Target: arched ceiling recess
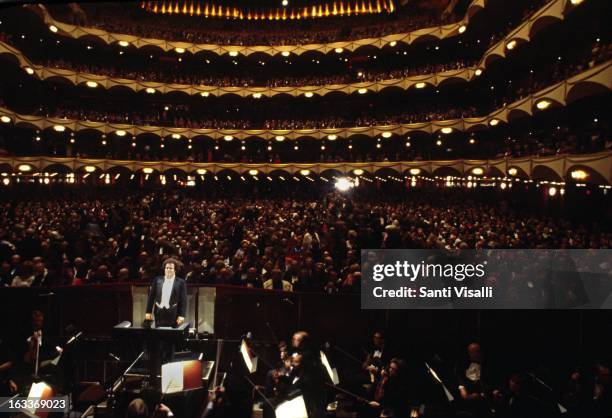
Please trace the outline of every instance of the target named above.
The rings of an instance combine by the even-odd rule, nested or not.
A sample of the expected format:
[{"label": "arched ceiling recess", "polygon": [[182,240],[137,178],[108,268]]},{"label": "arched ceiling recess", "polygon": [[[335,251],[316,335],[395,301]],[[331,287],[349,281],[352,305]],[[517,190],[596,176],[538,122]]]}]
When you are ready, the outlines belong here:
[{"label": "arched ceiling recess", "polygon": [[[259,164],[243,163],[207,163],[152,161],[134,161],[99,159],[41,157],[0,157],[0,172],[18,172],[23,165],[29,165],[32,173],[46,171],[50,168],[63,166],[67,170],[74,172],[86,171],[84,167],[95,167],[98,174],[105,172],[142,172],[146,169],[154,173],[167,173],[182,172],[186,174],[200,174],[230,172],[241,175],[257,169],[257,176],[274,174],[282,172],[297,176],[332,173],[336,175],[356,175],[354,170],[362,170],[361,176],[387,172],[402,173],[407,176],[417,175],[426,176],[430,173],[443,176],[450,175],[466,177],[472,175],[474,168],[482,168],[485,176],[500,176],[504,173],[506,178],[560,181],[564,179],[572,180],[572,171],[581,170],[587,174],[585,178],[574,181],[597,184],[612,184],[612,151],[607,151],[596,154],[578,155],[559,155],[544,157],[537,156],[486,160],[403,161],[397,162],[366,162],[312,163],[286,163],[282,164],[264,163]],[[413,169],[420,169],[419,173],[411,174]]]},{"label": "arched ceiling recess", "polygon": [[[211,86],[164,83],[150,81],[141,81],[77,72],[72,70],[47,67],[34,64],[17,49],[0,41],[0,55],[9,55],[21,68],[42,80],[60,78],[75,85],[91,82],[96,82],[98,87],[108,89],[122,87],[133,91],[154,94],[164,94],[174,92],[181,92],[188,95],[200,95],[205,98],[210,96],[233,95],[241,97],[251,97],[255,94],[267,97],[282,95],[308,98],[314,95],[323,96],[333,93],[352,94],[365,88],[369,92],[379,92],[391,88],[407,90],[421,85],[439,87],[447,83],[468,82],[479,76],[490,63],[498,59],[506,58],[509,44],[514,41],[517,46],[525,42],[529,42],[534,35],[548,25],[542,22],[560,21],[564,19],[567,13],[575,9],[570,0],[553,0],[545,5],[493,46],[487,50],[476,66],[430,74],[419,75],[402,78],[368,82],[306,86],[266,87]],[[265,51],[257,51],[256,54],[265,54]],[[153,44],[159,46],[163,41]],[[384,46],[389,43],[379,43]],[[45,11],[44,6],[39,6]]]},{"label": "arched ceiling recess", "polygon": [[340,48],[344,51],[353,51],[364,46],[372,46],[379,49],[400,43],[410,44],[424,37],[433,37],[437,39],[444,39],[459,35],[465,30],[461,27],[468,27],[470,18],[475,14],[486,7],[486,0],[473,0],[469,6],[465,16],[462,20],[451,24],[421,29],[406,33],[394,34],[376,38],[371,38],[320,44],[262,46],[250,46],[201,44],[145,38],[127,34],[111,33],[104,30],[88,27],[77,26],[55,20],[43,4],[24,6],[40,17],[46,26],[55,26],[57,34],[75,39],[80,39],[84,37],[94,37],[108,44],[127,42],[130,46],[138,48],[149,47],[156,47],[163,51],[171,51],[181,47],[184,52],[195,54],[204,51],[218,55],[233,54],[248,56],[256,53],[260,53],[272,56],[288,53],[298,55],[314,51],[325,53],[336,53]]},{"label": "arched ceiling recess", "polygon": [[[386,132],[400,136],[415,132],[448,134],[456,130],[465,132],[491,126],[491,121],[496,119],[497,123],[508,123],[515,114],[533,115],[538,112],[557,106],[566,106],[569,93],[582,97],[591,93],[595,94],[612,90],[612,60],[606,62],[560,82],[536,92],[531,95],[496,110],[485,116],[442,121],[402,124],[341,128],[282,130],[245,130],[180,128],[118,124],[67,119],[17,114],[8,109],[0,107],[0,115],[3,123],[40,130],[49,129],[66,132],[77,132],[87,129],[95,130],[105,135],[116,134],[119,130],[127,138],[146,133],[162,138],[174,134],[178,134],[185,138],[204,136],[217,140],[229,137],[240,140],[255,136],[271,141],[279,135],[291,140],[306,137],[325,139],[331,136],[338,138],[348,138],[358,135],[375,137]],[[583,95],[579,93],[584,89]]]}]

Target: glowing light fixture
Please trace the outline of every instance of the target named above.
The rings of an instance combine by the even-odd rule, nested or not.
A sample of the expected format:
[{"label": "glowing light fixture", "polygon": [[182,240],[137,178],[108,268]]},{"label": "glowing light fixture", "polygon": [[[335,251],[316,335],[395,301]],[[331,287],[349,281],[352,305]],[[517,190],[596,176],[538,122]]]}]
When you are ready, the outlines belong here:
[{"label": "glowing light fixture", "polygon": [[421,89],[426,87],[426,83],[422,82],[418,82],[420,83],[416,83],[415,86],[417,89]]},{"label": "glowing light fixture", "polygon": [[253,98],[258,99],[259,99],[263,96],[262,95],[261,93],[254,93],[253,96]]},{"label": "glowing light fixture", "polygon": [[337,49],[336,47],[334,51],[339,54],[343,52],[343,48],[339,47]]},{"label": "glowing light fixture", "polygon": [[92,88],[96,88],[98,85],[98,83],[94,81],[87,81],[86,83],[87,87]]},{"label": "glowing light fixture", "polygon": [[300,174],[304,176],[306,176],[310,174],[310,170],[306,169],[302,169],[301,171],[300,169]]},{"label": "glowing light fixture", "polygon": [[313,93],[311,92],[307,92],[304,94],[306,98],[310,98],[313,97]]},{"label": "glowing light fixture", "polygon": [[25,70],[27,74],[32,75],[34,74],[34,70],[30,67],[25,67]]},{"label": "glowing light fixture", "polygon": [[396,41],[392,41],[388,44],[392,47],[394,47],[398,44],[397,43]]},{"label": "glowing light fixture", "polygon": [[419,175],[421,173],[421,169],[417,168],[411,168],[409,171],[410,174],[414,176]]},{"label": "glowing light fixture", "polygon": [[384,138],[390,138],[392,135],[392,133],[390,132],[384,132],[380,135]]},{"label": "glowing light fixture", "polygon": [[228,142],[233,140],[233,136],[229,135],[225,135],[224,138],[225,141],[229,141]]},{"label": "glowing light fixture", "polygon": [[360,88],[358,91],[359,94],[363,94],[367,93],[368,90],[365,88]]},{"label": "glowing light fixture", "polygon": [[536,103],[536,108],[540,110],[544,110],[548,108],[551,104],[551,102],[547,100],[540,100],[540,101]]},{"label": "glowing light fixture", "polygon": [[475,70],[475,74],[476,76],[480,76],[482,74],[483,70],[479,68]]},{"label": "glowing light fixture", "polygon": [[287,57],[291,54],[290,53],[289,51],[282,51],[281,54],[282,56]]},{"label": "glowing light fixture", "polygon": [[129,46],[129,42],[122,40],[121,42],[120,40],[118,44],[122,47],[126,47]]},{"label": "glowing light fixture", "polygon": [[331,141],[335,140],[337,139],[337,135],[333,134],[329,134],[327,138]]},{"label": "glowing light fixture", "polygon": [[238,56],[238,51],[230,51],[229,54],[229,56],[234,57]]},{"label": "glowing light fixture", "polygon": [[117,136],[122,137],[126,135],[128,133],[124,130],[117,130],[115,133]]},{"label": "glowing light fixture", "polygon": [[467,29],[468,28],[464,25],[461,25],[458,30],[460,34],[463,34]]},{"label": "glowing light fixture", "polygon": [[18,171],[24,172],[28,172],[32,170],[32,166],[28,164],[22,164],[18,166]]},{"label": "glowing light fixture", "polygon": [[512,40],[506,44],[506,48],[509,50],[513,50],[516,46],[517,45],[517,41],[516,40]]},{"label": "glowing light fixture", "polygon": [[508,169],[508,174],[511,176],[516,176],[518,173],[518,169],[513,167]]},{"label": "glowing light fixture", "polygon": [[275,140],[279,142],[283,142],[285,139],[285,137],[281,135],[279,135],[275,137]]},{"label": "glowing light fixture", "polygon": [[258,170],[254,169],[250,169],[248,173],[253,176],[257,175],[258,174]]},{"label": "glowing light fixture", "polygon": [[51,32],[56,33],[58,32],[58,28],[54,25],[50,25],[49,28],[49,29]]},{"label": "glowing light fixture", "polygon": [[201,168],[196,170],[197,174],[202,175],[206,174],[207,170],[205,169]]},{"label": "glowing light fixture", "polygon": [[365,170],[360,169],[356,169],[352,172],[356,175],[359,176],[363,175],[364,171]]},{"label": "glowing light fixture", "polygon": [[96,171],[96,167],[95,166],[91,166],[89,165],[84,167],[85,172],[90,173],[94,172]]},{"label": "glowing light fixture", "polygon": [[56,125],[52,128],[57,132],[64,132],[66,130],[65,126],[61,125]]},{"label": "glowing light fixture", "polygon": [[8,116],[4,115],[0,117],[0,121],[4,123],[9,123],[11,122],[11,118]]},{"label": "glowing light fixture", "polygon": [[178,54],[183,54],[185,51],[185,49],[181,47],[176,47],[175,50]]},{"label": "glowing light fixture", "polygon": [[450,134],[453,130],[453,128],[449,127],[445,127],[441,129],[441,132],[444,134]]},{"label": "glowing light fixture", "polygon": [[336,189],[337,189],[342,192],[348,191],[350,188],[354,187],[354,185],[349,179],[345,177],[341,177],[336,181],[335,185]]},{"label": "glowing light fixture", "polygon": [[571,178],[577,180],[583,180],[587,178],[588,177],[588,173],[583,170],[573,170],[570,175],[571,175]]},{"label": "glowing light fixture", "polygon": [[484,174],[484,169],[480,167],[476,167],[471,170],[472,174],[479,176]]},{"label": "glowing light fixture", "polygon": [[177,133],[175,133],[170,136],[174,139],[180,139],[181,137],[181,135]]},{"label": "glowing light fixture", "polygon": [[554,196],[557,194],[557,190],[556,187],[553,186],[549,188],[548,191],[549,196],[553,197]]},{"label": "glowing light fixture", "polygon": [[153,94],[157,91],[153,88],[150,87],[145,89],[146,93],[151,94]]},{"label": "glowing light fixture", "polygon": [[489,123],[491,126],[495,126],[499,124],[499,119],[491,119]]}]

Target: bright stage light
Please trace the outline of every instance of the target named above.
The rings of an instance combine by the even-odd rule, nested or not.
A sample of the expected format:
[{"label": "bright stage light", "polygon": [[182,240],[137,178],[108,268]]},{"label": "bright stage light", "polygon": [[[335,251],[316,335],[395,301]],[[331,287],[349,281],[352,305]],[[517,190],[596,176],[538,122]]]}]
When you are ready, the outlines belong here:
[{"label": "bright stage light", "polygon": [[336,189],[342,192],[343,192],[347,191],[353,187],[354,187],[354,185],[349,179],[345,177],[341,177],[340,179],[339,177],[335,184]]}]

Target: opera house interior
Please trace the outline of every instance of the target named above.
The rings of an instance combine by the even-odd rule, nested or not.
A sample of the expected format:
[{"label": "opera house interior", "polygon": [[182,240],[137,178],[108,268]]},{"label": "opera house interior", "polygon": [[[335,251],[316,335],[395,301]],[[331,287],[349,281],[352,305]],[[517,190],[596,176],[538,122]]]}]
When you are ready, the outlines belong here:
[{"label": "opera house interior", "polygon": [[[612,418],[612,146],[611,127],[612,53],[610,0],[145,0],[120,2],[1,2],[0,20],[0,415],[38,417],[321,418],[325,417]],[[456,275],[439,283],[483,288],[477,303],[456,295],[424,301],[380,290],[400,280],[380,261],[394,259],[456,264],[461,260],[485,261],[487,275],[464,281]],[[433,285],[435,278],[418,277],[406,286]]]}]

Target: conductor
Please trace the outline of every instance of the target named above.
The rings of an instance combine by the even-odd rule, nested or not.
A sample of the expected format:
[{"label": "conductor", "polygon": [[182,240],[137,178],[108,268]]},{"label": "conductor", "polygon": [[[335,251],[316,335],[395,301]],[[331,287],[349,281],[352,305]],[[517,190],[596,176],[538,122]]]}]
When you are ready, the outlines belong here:
[{"label": "conductor", "polygon": [[145,316],[145,321],[152,321],[155,317],[155,327],[172,327],[181,325],[185,321],[186,302],[187,298],[186,293],[186,283],[184,279],[176,276],[176,272],[180,266],[180,262],[172,258],[168,258],[161,264],[164,271],[164,277],[159,276],[154,279],[149,292]]}]

